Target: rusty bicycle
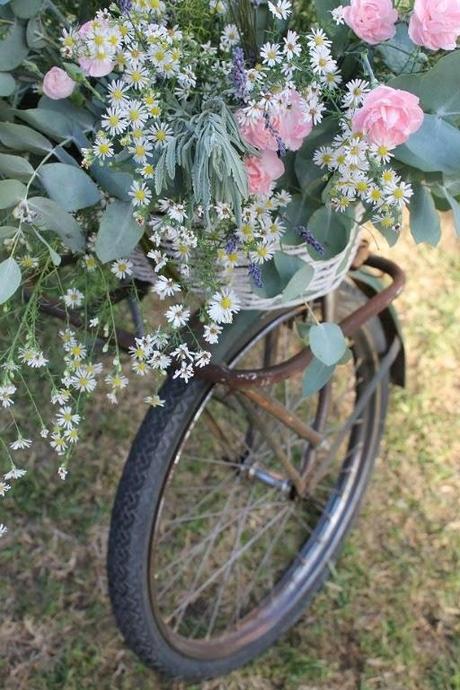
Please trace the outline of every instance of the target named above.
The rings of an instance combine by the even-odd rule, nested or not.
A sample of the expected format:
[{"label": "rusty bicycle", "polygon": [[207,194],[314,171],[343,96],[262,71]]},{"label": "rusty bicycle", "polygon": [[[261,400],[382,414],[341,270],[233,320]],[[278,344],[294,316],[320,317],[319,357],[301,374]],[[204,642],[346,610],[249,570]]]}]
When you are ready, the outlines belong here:
[{"label": "rusty bicycle", "polygon": [[[253,659],[293,625],[332,569],[368,483],[384,427],[390,381],[404,385],[404,350],[392,302],[404,286],[404,272],[390,260],[368,255],[362,267],[355,266],[339,289],[312,304],[267,313],[241,312],[213,352],[213,360],[191,383],[170,379],[163,386],[164,407],[150,410],[136,436],[119,485],[112,514],[108,556],[109,589],[115,616],[126,641],[144,662],[170,675],[193,680],[221,675]],[[350,343],[351,356],[318,393],[305,397],[302,391],[302,375],[312,356],[292,333],[308,321],[312,309],[319,320],[337,319]],[[134,336],[121,331],[119,342],[127,348]],[[392,283],[384,287],[380,278],[390,276]]]}]

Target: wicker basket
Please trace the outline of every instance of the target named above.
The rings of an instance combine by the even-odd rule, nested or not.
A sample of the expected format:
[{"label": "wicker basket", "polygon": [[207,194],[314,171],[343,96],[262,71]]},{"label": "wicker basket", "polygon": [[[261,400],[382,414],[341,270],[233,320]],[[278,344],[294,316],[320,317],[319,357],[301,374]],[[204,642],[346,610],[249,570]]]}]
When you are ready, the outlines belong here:
[{"label": "wicker basket", "polygon": [[304,293],[293,300],[285,301],[281,293],[271,298],[261,297],[256,294],[253,289],[253,283],[248,273],[248,266],[243,264],[235,267],[232,277],[232,288],[239,297],[241,308],[247,310],[274,310],[284,307],[295,306],[318,298],[336,289],[343,280],[349,269],[360,244],[361,233],[359,224],[355,224],[351,232],[348,243],[342,251],[331,259],[325,260],[316,260],[311,257],[304,246],[283,246],[283,252],[290,255],[296,256],[313,267],[314,273],[313,277]]}]

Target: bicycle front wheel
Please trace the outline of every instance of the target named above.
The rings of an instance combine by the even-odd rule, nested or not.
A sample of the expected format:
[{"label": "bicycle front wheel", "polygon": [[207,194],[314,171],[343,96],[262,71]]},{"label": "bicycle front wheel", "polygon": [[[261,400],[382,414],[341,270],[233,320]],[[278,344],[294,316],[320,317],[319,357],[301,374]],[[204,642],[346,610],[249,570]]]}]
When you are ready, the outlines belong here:
[{"label": "bicycle front wheel", "polygon": [[[272,387],[269,394],[324,435],[329,443],[317,449],[266,413],[248,408],[247,401],[221,386],[195,381],[188,385],[169,380],[162,393],[166,406],[148,413],[133,446],[115,500],[110,536],[108,564],[110,593],[117,622],[129,645],[146,663],[173,676],[194,679],[222,675],[256,657],[296,621],[331,569],[365,490],[381,436],[386,409],[388,377],[381,379],[360,414],[354,414],[367,385],[379,368],[379,353],[385,349],[385,339],[378,320],[374,318],[357,333],[351,344],[353,356],[347,364],[339,367],[330,383],[318,394],[304,399],[301,374]],[[230,348],[225,358],[227,365],[253,369],[285,360],[301,347],[293,329],[307,317],[303,307],[266,317],[246,332],[245,340]],[[337,295],[335,316],[340,319],[361,304],[365,298],[356,288],[345,284]],[[312,480],[303,495],[297,495],[280,460],[281,451],[299,471],[311,469]]]}]

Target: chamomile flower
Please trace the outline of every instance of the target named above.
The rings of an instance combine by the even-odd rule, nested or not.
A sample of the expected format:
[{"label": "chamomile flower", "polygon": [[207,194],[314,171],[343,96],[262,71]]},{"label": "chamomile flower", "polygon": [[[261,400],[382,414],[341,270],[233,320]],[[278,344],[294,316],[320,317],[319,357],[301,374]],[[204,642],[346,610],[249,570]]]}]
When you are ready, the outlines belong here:
[{"label": "chamomile flower", "polygon": [[413,190],[410,184],[404,182],[401,182],[384,187],[387,202],[392,205],[402,207],[406,205],[409,201],[413,194]]},{"label": "chamomile flower", "polygon": [[70,406],[65,406],[61,408],[56,416],[57,425],[66,429],[70,429],[80,423],[81,418],[79,414],[74,412]]},{"label": "chamomile flower", "polygon": [[222,288],[222,290],[216,292],[209,301],[207,311],[212,320],[217,323],[231,323],[233,319],[233,315],[239,311],[240,307],[239,301],[234,291],[229,288]]},{"label": "chamomile flower", "polygon": [[10,383],[0,386],[0,405],[4,408],[8,408],[14,405],[13,397],[17,389],[15,385]]},{"label": "chamomile flower", "polygon": [[77,308],[82,306],[84,298],[84,294],[76,288],[69,288],[63,297],[64,303],[66,307],[71,308]]},{"label": "chamomile flower", "polygon": [[13,466],[11,470],[7,472],[4,476],[4,479],[8,481],[8,480],[21,478],[21,477],[25,475],[27,471],[16,467],[17,466]]},{"label": "chamomile flower", "polygon": [[143,181],[135,180],[133,183],[129,192],[129,196],[131,197],[133,206],[146,206],[150,203],[152,196],[152,192]]},{"label": "chamomile flower", "polygon": [[6,535],[8,531],[8,530],[7,526],[2,523],[0,523],[0,538]]},{"label": "chamomile flower", "polygon": [[133,274],[133,266],[132,262],[128,259],[118,259],[113,262],[111,267],[111,271],[118,279],[123,279]]},{"label": "chamomile flower", "polygon": [[173,328],[179,328],[184,326],[188,321],[190,317],[190,309],[189,309],[182,305],[173,305],[165,312],[165,316],[167,320]]},{"label": "chamomile flower", "polygon": [[[58,473],[59,478],[63,481],[65,480],[67,475],[68,475],[68,469],[64,466],[61,465],[58,469],[57,473]],[[65,446],[65,441],[64,443],[64,448]]]},{"label": "chamomile flower", "polygon": [[283,51],[286,57],[289,61],[296,57],[300,56],[301,52],[301,47],[299,43],[299,36],[296,32],[292,30],[288,30],[286,35],[283,40],[284,42]]},{"label": "chamomile flower", "polygon": [[99,159],[104,160],[113,156],[114,152],[112,141],[108,138],[104,132],[100,132],[96,138],[95,143],[92,148],[95,157]]},{"label": "chamomile flower", "polygon": [[278,64],[282,61],[282,53],[279,44],[275,43],[271,43],[267,42],[260,48],[260,53],[263,63],[269,67],[273,67]]},{"label": "chamomile flower", "polygon": [[11,489],[11,485],[10,485],[4,481],[0,480],[0,496],[3,497],[4,497],[7,492]]},{"label": "chamomile flower", "polygon": [[259,264],[264,263],[272,258],[274,254],[274,246],[266,243],[267,242],[263,242],[258,244],[254,250],[250,251],[249,255],[252,263]]},{"label": "chamomile flower", "polygon": [[165,401],[162,399],[157,395],[151,395],[144,398],[144,402],[150,406],[155,408],[156,407],[164,407]]},{"label": "chamomile flower", "polygon": [[20,450],[29,448],[32,444],[32,440],[24,438],[22,435],[19,435],[17,439],[11,443],[10,444],[10,448],[13,450]]},{"label": "chamomile flower", "polygon": [[220,46],[221,50],[225,51],[229,51],[232,47],[237,46],[240,41],[240,37],[238,29],[235,24],[229,24],[224,27],[222,34],[221,33]]},{"label": "chamomile flower", "polygon": [[288,0],[280,0],[275,4],[269,0],[268,5],[270,11],[272,15],[276,18],[280,20],[286,20],[290,15],[292,11],[292,3]]},{"label": "chamomile flower", "polygon": [[78,367],[71,379],[71,384],[77,391],[89,393],[95,390],[97,384],[95,376],[89,372],[86,368],[82,367]]},{"label": "chamomile flower", "polygon": [[222,331],[222,327],[215,323],[211,322],[211,323],[204,325],[203,337],[205,341],[211,344],[216,344]]},{"label": "chamomile flower", "polygon": [[120,110],[111,106],[106,112],[102,119],[102,127],[107,130],[112,136],[121,134],[125,131],[128,125],[127,120],[123,116]]},{"label": "chamomile flower", "polygon": [[172,137],[172,131],[169,126],[165,123],[161,122],[155,122],[152,126],[150,132],[150,136],[152,141],[157,149],[160,149],[166,145]]}]

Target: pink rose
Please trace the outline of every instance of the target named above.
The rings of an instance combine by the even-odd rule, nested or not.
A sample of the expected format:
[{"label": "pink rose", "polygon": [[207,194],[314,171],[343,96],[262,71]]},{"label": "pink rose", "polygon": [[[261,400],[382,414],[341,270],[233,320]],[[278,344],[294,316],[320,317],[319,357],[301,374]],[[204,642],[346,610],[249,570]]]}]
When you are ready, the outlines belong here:
[{"label": "pink rose", "polygon": [[432,50],[454,50],[457,46],[457,39],[460,35],[460,0],[415,0],[414,8],[409,23],[409,35],[412,41],[416,44]]},{"label": "pink rose", "polygon": [[[94,57],[79,57],[79,64],[86,76],[95,77],[102,77],[112,72],[115,66],[115,62],[107,59],[101,59]],[[79,36],[83,38],[92,32],[93,28],[93,21],[91,20],[83,24],[78,31]],[[107,22],[103,22],[103,26],[107,26]]]},{"label": "pink rose", "polygon": [[65,71],[55,65],[45,74],[42,86],[44,94],[51,99],[56,100],[67,98],[69,96],[73,93],[76,83],[75,81],[71,79]]},{"label": "pink rose", "polygon": [[418,130],[423,122],[424,114],[419,105],[419,98],[409,92],[385,86],[379,86],[366,95],[362,107],[353,115],[352,126],[354,132],[363,132],[371,143],[391,149],[407,141],[411,134]]},{"label": "pink rose", "polygon": [[394,8],[391,0],[351,0],[351,4],[343,8],[343,17],[347,25],[353,30],[356,35],[364,41],[372,45],[380,43],[391,38],[395,35],[396,29],[395,24],[398,20],[398,13]]},{"label": "pink rose", "polygon": [[275,137],[267,126],[267,122],[262,114],[256,119],[251,119],[245,118],[243,114],[239,110],[236,114],[237,121],[239,122],[239,128],[241,136],[246,142],[255,147],[262,150],[268,150],[276,152],[278,149],[278,145]]},{"label": "pink rose", "polygon": [[287,148],[292,151],[297,151],[302,146],[304,138],[312,131],[312,122],[307,113],[305,102],[297,91],[291,90],[282,113],[273,119],[273,125]]},{"label": "pink rose", "polygon": [[247,157],[245,161],[245,166],[248,180],[250,194],[267,193],[271,191],[274,181],[284,173],[284,164],[273,151],[265,150],[260,157],[254,156]]},{"label": "pink rose", "polygon": [[105,76],[114,70],[115,64],[112,60],[103,60],[96,58],[92,58],[81,57],[79,60],[79,64],[86,76],[95,77],[101,77]]}]

